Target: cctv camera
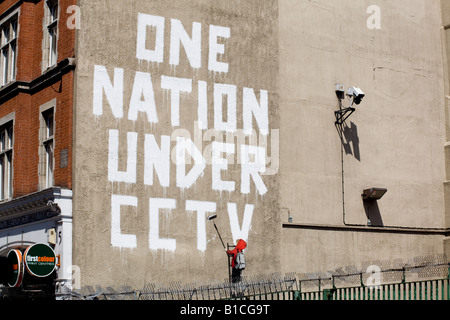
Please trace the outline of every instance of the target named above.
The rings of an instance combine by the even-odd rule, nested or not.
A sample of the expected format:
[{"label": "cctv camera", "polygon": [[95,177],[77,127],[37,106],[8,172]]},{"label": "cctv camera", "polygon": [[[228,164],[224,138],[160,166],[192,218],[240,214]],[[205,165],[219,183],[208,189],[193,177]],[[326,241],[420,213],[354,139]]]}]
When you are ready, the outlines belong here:
[{"label": "cctv camera", "polygon": [[335,91],[337,96],[340,100],[344,99],[345,95],[345,88],[343,84],[337,83],[336,86],[336,91]]},{"label": "cctv camera", "polygon": [[363,91],[360,88],[356,87],[350,87],[346,95],[353,99],[354,103],[358,104],[356,105],[360,104],[365,95]]}]

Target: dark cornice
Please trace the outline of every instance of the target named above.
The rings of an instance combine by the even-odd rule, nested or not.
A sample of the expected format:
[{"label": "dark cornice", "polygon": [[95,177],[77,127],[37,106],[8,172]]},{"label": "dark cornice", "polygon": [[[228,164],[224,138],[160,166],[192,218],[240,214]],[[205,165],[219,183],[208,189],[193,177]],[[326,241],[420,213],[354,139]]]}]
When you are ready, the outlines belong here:
[{"label": "dark cornice", "polygon": [[61,212],[52,208],[52,203],[56,196],[61,194],[61,188],[57,187],[53,187],[41,191],[23,196],[0,204],[0,230],[2,229],[9,228],[33,222],[47,219],[59,215]]},{"label": "dark cornice", "polygon": [[[19,0],[10,7],[4,12],[0,14],[0,20],[7,16],[12,12],[18,8],[25,2],[30,2],[35,4],[42,0]],[[4,2],[4,0],[0,0],[0,4]]]},{"label": "dark cornice", "polygon": [[33,94],[38,91],[53,84],[61,79],[63,75],[75,69],[75,58],[66,58],[60,62],[55,66],[49,69],[40,76],[29,82],[16,80],[17,81],[12,82],[0,90],[0,104],[10,99],[19,93],[24,93]]}]

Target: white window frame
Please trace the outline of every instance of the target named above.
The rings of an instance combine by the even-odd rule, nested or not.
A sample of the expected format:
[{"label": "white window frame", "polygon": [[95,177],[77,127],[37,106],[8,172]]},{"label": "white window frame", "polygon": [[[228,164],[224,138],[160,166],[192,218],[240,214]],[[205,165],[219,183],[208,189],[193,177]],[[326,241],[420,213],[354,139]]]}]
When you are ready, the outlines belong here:
[{"label": "white window frame", "polygon": [[1,86],[5,86],[16,79],[17,49],[18,27],[18,14],[16,13],[0,24],[0,46],[1,58],[0,67],[1,77],[0,82]]},{"label": "white window frame", "polygon": [[47,70],[57,64],[58,54],[58,26],[60,10],[59,1],[57,0],[47,0],[45,3],[44,28],[43,56],[43,71]]},{"label": "white window frame", "polygon": [[0,119],[0,202],[11,200],[13,196],[13,176],[14,134],[14,113],[4,117],[5,118]]},{"label": "white window frame", "polygon": [[55,153],[55,121],[56,99],[54,99],[40,107],[40,131],[39,135],[40,139],[39,164],[39,191],[54,186]]},{"label": "white window frame", "polygon": [[45,159],[46,164],[45,167],[46,184],[46,188],[52,187],[54,184],[54,110],[50,109],[45,113],[43,115],[45,123],[44,138],[43,144],[45,151],[46,156]]}]

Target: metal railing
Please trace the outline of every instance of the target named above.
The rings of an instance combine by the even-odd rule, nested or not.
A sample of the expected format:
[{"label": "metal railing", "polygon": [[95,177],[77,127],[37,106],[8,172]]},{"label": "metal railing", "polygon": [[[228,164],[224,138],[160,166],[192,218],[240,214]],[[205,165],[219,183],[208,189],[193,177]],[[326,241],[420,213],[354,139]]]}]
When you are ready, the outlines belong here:
[{"label": "metal railing", "polygon": [[365,264],[362,268],[350,267],[322,273],[313,273],[303,274],[291,273],[284,275],[278,273],[262,276],[255,276],[243,277],[240,283],[233,283],[227,282],[201,285],[197,284],[184,285],[176,284],[160,287],[153,285],[147,285],[139,294],[139,299],[158,300],[219,300],[224,299],[245,300],[450,300],[450,286],[449,265],[444,257],[432,256],[414,258],[406,263],[396,261],[392,264],[377,261]]},{"label": "metal railing", "polygon": [[[425,256],[414,258],[404,263],[398,259],[392,262],[386,261],[376,261],[364,263],[360,268],[352,266],[325,272],[307,273],[274,273],[266,275],[248,276],[243,276],[240,282],[234,283],[228,281],[213,283],[197,283],[183,284],[178,282],[167,285],[148,284],[141,290],[135,290],[129,287],[113,288],[87,287],[69,292],[60,293],[58,297],[64,299],[87,300],[97,299],[102,300],[242,300],[412,300],[450,300],[450,265],[445,256]],[[0,297],[2,292],[8,289],[0,287]]]},{"label": "metal railing", "polygon": [[398,261],[390,263],[376,261],[366,265],[362,268],[349,267],[324,273],[317,273],[300,275],[298,299],[303,300],[450,300],[450,287],[449,264],[444,256],[425,256],[415,258],[405,263]]},{"label": "metal railing", "polygon": [[143,290],[139,293],[139,299],[144,300],[215,300],[238,299],[271,300],[293,300],[298,290],[297,283],[296,273],[290,273],[283,276],[281,273],[273,273],[273,274],[261,276],[254,276],[242,277],[241,281],[237,283],[226,281],[221,283],[209,284],[192,284],[182,285],[179,283],[172,284],[168,286],[158,286],[154,284],[146,285]]}]

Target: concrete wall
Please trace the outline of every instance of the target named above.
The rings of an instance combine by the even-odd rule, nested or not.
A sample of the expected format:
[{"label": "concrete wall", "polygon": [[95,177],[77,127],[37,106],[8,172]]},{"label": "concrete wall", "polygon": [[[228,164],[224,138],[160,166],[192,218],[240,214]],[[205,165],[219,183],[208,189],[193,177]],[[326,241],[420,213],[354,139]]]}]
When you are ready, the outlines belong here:
[{"label": "concrete wall", "polygon": [[[378,4],[381,20],[378,30],[368,27],[370,1],[210,1],[128,1],[126,5],[111,1],[81,1],[82,22],[77,35],[77,68],[75,125],[74,190],[74,264],[80,266],[82,285],[129,285],[138,288],[149,282],[193,281],[226,278],[228,274],[222,246],[212,224],[205,219],[213,211],[219,216],[215,221],[225,242],[231,243],[240,237],[247,240],[248,274],[288,271],[307,272],[355,264],[368,260],[406,258],[442,252],[443,231],[445,218],[443,197],[445,122],[440,3],[436,1],[382,1]],[[346,124],[343,149],[333,113],[339,107],[333,88],[337,82],[362,88],[367,95]],[[192,140],[200,155],[194,165],[176,166],[178,135]],[[362,189],[383,186],[389,191],[381,200],[369,207],[361,199]],[[266,157],[250,157],[250,165],[239,163],[241,146],[261,138],[251,150],[265,153]],[[217,147],[232,148],[222,156],[229,161],[210,159],[213,141],[231,143]],[[347,225],[367,226],[367,214],[384,233],[374,230],[345,229]],[[251,123],[255,132],[242,144],[240,132]],[[183,44],[178,51],[179,36],[192,45],[192,53],[187,54]],[[240,136],[233,141],[225,139],[226,129]],[[173,152],[169,168],[165,150],[163,144]],[[264,173],[254,165],[255,161],[266,168]],[[208,125],[198,130],[199,119]],[[236,113],[232,112],[234,96],[236,100]],[[189,171],[192,181],[183,179]],[[152,162],[158,170],[152,174]],[[343,199],[342,175],[345,187]]]},{"label": "concrete wall", "polygon": [[[283,242],[290,245],[283,252],[283,269],[308,271],[358,264],[362,261],[411,257],[442,252],[443,233],[424,237],[416,233],[390,234],[376,232],[339,231],[332,228],[311,230],[300,225],[367,225],[369,214],[373,225],[398,228],[405,231],[411,228],[444,228],[443,180],[445,165],[443,151],[445,140],[442,55],[440,32],[440,5],[438,1],[382,1],[377,3],[380,15],[379,25],[372,29],[376,11],[367,11],[372,1],[320,1],[312,3],[307,1],[279,1],[280,63],[279,83],[280,93],[281,206],[286,208],[282,213],[282,222],[288,222],[288,209],[298,228],[283,230]],[[343,138],[343,157],[341,157],[341,139],[334,125],[334,111],[340,109],[333,91],[335,82],[359,87],[367,94],[354,114],[345,122]],[[366,204],[361,199],[362,190],[372,187],[388,188],[386,195],[376,203]],[[344,196],[342,186],[342,175],[344,179]]]},{"label": "concrete wall", "polygon": [[[119,5],[117,1],[79,1],[82,14],[81,28],[78,33],[77,62],[75,149],[74,222],[74,263],[80,267],[82,284],[118,285],[127,284],[138,288],[149,282],[187,281],[228,278],[227,257],[212,223],[206,220],[207,215],[218,214],[215,222],[225,243],[233,244],[239,237],[248,240],[247,257],[258,273],[279,270],[279,254],[275,253],[280,241],[279,202],[279,184],[277,175],[263,175],[260,168],[250,163],[263,163],[271,145],[271,129],[279,129],[277,80],[278,64],[277,3],[273,1],[178,1],[170,3],[163,1],[132,1]],[[246,166],[241,166],[241,145],[250,144],[240,139],[259,138],[261,132],[268,142],[268,148],[252,149]],[[176,166],[177,149],[183,153],[183,145],[176,137],[195,142],[195,147],[187,146],[188,151],[199,152],[194,163]],[[194,40],[192,54],[187,55],[183,45],[177,51],[178,37],[185,35]],[[215,162],[210,156],[214,141],[224,148]],[[252,135],[243,135],[244,120],[256,130]],[[138,28],[139,22],[160,24],[156,27]],[[227,130],[237,135],[234,141],[225,137]],[[198,120],[207,121],[207,127],[198,130]],[[264,155],[256,158],[251,153],[261,149]],[[162,48],[160,59],[152,56],[151,51],[157,52]],[[259,120],[252,120],[252,105]],[[123,89],[118,86],[123,71]],[[131,156],[136,154],[136,163],[132,165]],[[123,115],[113,113],[116,107]],[[126,140],[137,136],[135,147],[132,139]],[[159,39],[154,32],[164,34]],[[116,103],[123,100],[123,106]],[[174,117],[179,114],[179,122]]]},{"label": "concrete wall", "polygon": [[[450,116],[449,103],[450,99],[449,76],[450,67],[449,62],[450,38],[450,34],[449,30],[450,26],[450,3],[447,1],[441,1],[442,21],[441,36],[443,45],[444,79],[445,88],[444,91],[445,97],[442,98],[445,100],[445,114],[446,136],[446,141],[444,149],[446,168],[446,175],[444,181],[445,218],[445,221],[447,228],[450,224],[450,142]],[[448,257],[450,254],[449,238],[447,236],[444,242],[444,251]]]}]

